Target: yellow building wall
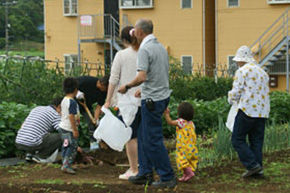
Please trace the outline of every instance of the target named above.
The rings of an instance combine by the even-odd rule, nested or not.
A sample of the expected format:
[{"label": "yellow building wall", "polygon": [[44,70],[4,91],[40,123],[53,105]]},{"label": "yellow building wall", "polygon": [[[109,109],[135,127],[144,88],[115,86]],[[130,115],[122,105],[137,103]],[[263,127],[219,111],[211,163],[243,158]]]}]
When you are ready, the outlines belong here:
[{"label": "yellow building wall", "polygon": [[193,0],[193,9],[181,9],[180,0],[154,0],[154,8],[150,9],[120,9],[120,19],[121,23],[123,14],[128,15],[129,22],[134,25],[137,20],[141,18],[149,18],[153,21],[154,27],[154,34],[158,39],[165,47],[169,47],[169,54],[174,57],[180,60],[182,55],[189,55],[193,56],[193,62],[201,64],[202,62],[202,18],[202,0]]},{"label": "yellow building wall", "polygon": [[[78,46],[77,17],[63,16],[63,0],[44,0],[45,18],[45,59],[50,60],[55,60],[57,57],[60,61],[64,61],[64,54],[78,54]],[[85,58],[91,62],[95,63],[100,61],[104,64],[104,45],[95,43],[81,43],[81,57],[83,62]],[[80,15],[85,14],[99,14],[103,13],[103,0],[78,0],[78,12]]]},{"label": "yellow building wall", "polygon": [[236,51],[240,46],[245,45],[249,46],[255,42],[262,34],[281,14],[285,12],[289,4],[275,5],[271,5],[267,3],[267,0],[239,0],[240,6],[238,7],[227,7],[228,0],[217,0],[218,12],[218,24],[217,22],[218,38],[217,42],[218,50],[217,56],[218,63],[227,63],[227,55],[235,55]]}]

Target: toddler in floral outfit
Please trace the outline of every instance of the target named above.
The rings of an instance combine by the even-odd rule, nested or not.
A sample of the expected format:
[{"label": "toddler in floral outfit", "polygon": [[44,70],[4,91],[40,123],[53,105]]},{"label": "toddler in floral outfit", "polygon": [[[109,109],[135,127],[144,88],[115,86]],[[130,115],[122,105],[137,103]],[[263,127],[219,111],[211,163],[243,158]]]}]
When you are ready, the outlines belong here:
[{"label": "toddler in floral outfit", "polygon": [[192,120],[194,115],[194,111],[193,107],[190,103],[184,102],[179,105],[178,110],[178,119],[173,121],[170,117],[170,113],[168,107],[164,113],[166,120],[168,124],[176,126],[176,162],[178,170],[183,170],[183,176],[178,181],[187,181],[191,179],[195,175],[194,172],[196,170],[198,161],[198,151],[196,147],[196,139],[195,126]]}]

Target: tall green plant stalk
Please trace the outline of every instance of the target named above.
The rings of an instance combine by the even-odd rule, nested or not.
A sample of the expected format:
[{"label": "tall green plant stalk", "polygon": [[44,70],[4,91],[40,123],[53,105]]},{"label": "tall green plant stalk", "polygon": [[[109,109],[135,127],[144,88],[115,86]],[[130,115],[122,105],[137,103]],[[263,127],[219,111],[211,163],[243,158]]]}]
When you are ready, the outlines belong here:
[{"label": "tall green plant stalk", "polygon": [[228,130],[223,122],[223,120],[220,116],[219,119],[219,123],[217,131],[215,134],[214,139],[214,145],[213,143],[214,150],[219,160],[220,159],[232,159],[235,157],[234,154],[234,150],[231,144],[231,135],[232,133]]}]

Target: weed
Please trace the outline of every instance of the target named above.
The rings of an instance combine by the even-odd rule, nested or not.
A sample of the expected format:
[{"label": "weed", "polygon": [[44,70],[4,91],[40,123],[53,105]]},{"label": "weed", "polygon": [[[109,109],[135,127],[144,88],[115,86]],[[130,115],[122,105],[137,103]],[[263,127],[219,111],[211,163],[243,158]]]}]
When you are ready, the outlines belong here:
[{"label": "weed", "polygon": [[148,180],[144,188],[144,193],[148,193],[147,192],[149,186],[149,183]]}]

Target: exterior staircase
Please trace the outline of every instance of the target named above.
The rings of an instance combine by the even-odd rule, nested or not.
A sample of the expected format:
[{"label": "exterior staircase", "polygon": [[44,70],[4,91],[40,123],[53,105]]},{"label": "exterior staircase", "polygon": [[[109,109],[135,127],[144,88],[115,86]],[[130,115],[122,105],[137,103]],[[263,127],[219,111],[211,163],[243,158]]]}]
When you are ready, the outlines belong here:
[{"label": "exterior staircase", "polygon": [[286,74],[289,70],[289,47],[290,33],[289,26],[290,28],[289,9],[288,7],[285,12],[261,35],[254,43],[250,46],[259,65],[269,72],[269,74]]},{"label": "exterior staircase", "polygon": [[80,62],[80,44],[83,43],[106,43],[110,45],[110,60],[112,64],[114,50],[120,51],[119,50],[123,49],[123,45],[122,42],[119,37],[120,31],[120,25],[118,21],[110,14],[98,14],[96,15],[80,15],[79,14],[77,23],[78,29],[78,58]]}]

